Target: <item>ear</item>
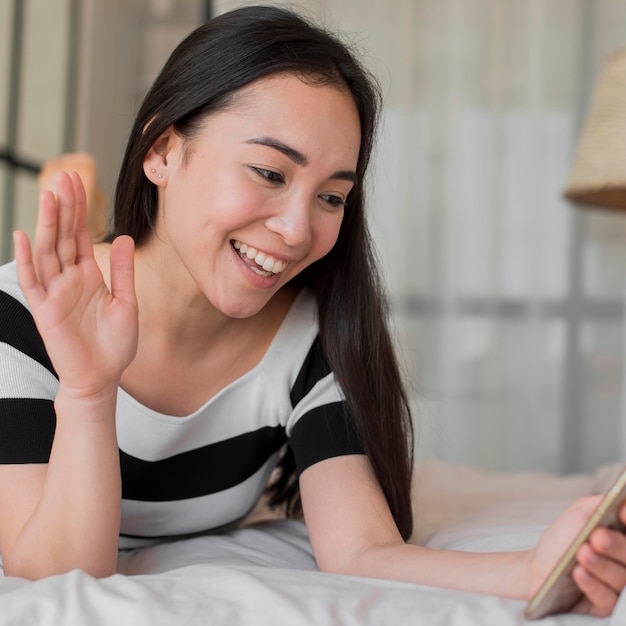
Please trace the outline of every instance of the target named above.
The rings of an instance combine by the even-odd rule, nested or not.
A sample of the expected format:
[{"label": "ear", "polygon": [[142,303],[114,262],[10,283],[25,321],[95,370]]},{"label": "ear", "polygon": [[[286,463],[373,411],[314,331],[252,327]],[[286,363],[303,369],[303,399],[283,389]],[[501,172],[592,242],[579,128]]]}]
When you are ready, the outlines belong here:
[{"label": "ear", "polygon": [[175,133],[172,127],[163,132],[149,150],[143,162],[143,167],[146,177],[154,184],[158,186],[165,186],[167,182],[169,170],[174,161],[173,152],[180,141],[180,137]]}]

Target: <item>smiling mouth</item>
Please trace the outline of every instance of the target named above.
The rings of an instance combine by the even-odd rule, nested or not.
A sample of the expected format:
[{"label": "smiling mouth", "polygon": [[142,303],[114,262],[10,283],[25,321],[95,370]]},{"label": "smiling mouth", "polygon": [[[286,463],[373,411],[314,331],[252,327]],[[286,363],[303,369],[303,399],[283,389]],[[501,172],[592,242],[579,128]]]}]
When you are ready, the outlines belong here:
[{"label": "smiling mouth", "polygon": [[260,251],[255,248],[237,240],[232,240],[231,244],[248,267],[257,274],[264,277],[270,277],[274,275],[279,274],[287,267],[288,263],[274,258]]}]

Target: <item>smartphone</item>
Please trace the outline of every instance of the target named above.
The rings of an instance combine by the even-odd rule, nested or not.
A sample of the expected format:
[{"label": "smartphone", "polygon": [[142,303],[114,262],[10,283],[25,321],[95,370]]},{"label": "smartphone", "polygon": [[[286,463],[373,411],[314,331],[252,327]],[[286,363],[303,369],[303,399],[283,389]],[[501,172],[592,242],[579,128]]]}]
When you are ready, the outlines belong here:
[{"label": "smartphone", "polygon": [[551,614],[566,612],[572,608],[582,597],[582,593],[576,585],[571,575],[573,569],[576,563],[576,554],[581,545],[587,540],[594,529],[598,527],[605,527],[618,529],[626,533],[626,528],[618,518],[618,512],[621,506],[626,500],[626,467],[625,466],[617,479],[602,500],[588,521],[570,546],[557,563],[540,588],[527,604],[525,608],[524,614],[527,619],[538,619]]}]

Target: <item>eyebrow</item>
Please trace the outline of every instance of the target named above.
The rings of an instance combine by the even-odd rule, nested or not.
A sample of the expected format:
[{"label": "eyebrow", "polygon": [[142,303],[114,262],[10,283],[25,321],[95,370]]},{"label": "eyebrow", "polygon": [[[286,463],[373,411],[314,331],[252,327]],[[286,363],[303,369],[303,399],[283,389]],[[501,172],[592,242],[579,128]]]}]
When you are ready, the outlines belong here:
[{"label": "eyebrow", "polygon": [[[268,137],[259,137],[247,140],[245,143],[267,146],[276,150],[283,154],[298,165],[303,167],[309,164],[309,159],[302,153],[278,140]],[[334,173],[329,178],[349,181],[356,185],[358,178],[356,172],[349,170],[342,170]]]}]

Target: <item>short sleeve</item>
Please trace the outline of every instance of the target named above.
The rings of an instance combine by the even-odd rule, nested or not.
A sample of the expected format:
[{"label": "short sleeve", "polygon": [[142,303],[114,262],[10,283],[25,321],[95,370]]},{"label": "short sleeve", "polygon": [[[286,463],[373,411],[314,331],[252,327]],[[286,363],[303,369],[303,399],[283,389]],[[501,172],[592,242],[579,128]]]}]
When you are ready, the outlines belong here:
[{"label": "short sleeve", "polygon": [[56,423],[54,400],[58,386],[57,378],[33,319],[27,308],[10,294],[0,290],[0,464],[29,463],[46,463],[49,459]]},{"label": "short sleeve", "polygon": [[287,432],[290,447],[293,452],[298,472],[301,473],[310,466],[323,460],[344,455],[365,454],[353,419],[349,411],[342,392],[324,355],[318,336],[314,341],[294,384],[291,393],[291,400],[294,410]]},{"label": "short sleeve", "polygon": [[339,456],[355,454],[365,454],[352,420],[347,410],[346,403],[343,401],[330,404],[311,410],[299,419],[293,429],[289,444],[293,452],[299,474],[312,465],[323,460]]}]

